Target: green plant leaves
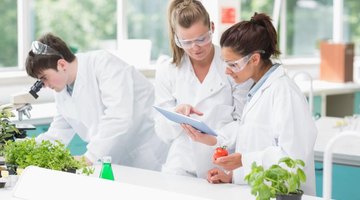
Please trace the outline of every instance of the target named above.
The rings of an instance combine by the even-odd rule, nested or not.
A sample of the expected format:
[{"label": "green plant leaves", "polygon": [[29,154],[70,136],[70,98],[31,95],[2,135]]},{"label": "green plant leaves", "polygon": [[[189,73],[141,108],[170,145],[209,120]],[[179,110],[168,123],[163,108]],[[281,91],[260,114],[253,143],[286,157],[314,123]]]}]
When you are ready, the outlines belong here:
[{"label": "green plant leaves", "polygon": [[[259,166],[254,162],[252,165],[252,171],[245,176],[245,180],[252,188],[251,193],[255,196],[257,200],[270,200],[268,199],[273,198],[278,194],[283,194],[296,193],[298,192],[302,182],[306,182],[306,175],[302,169],[306,164],[301,160],[294,160],[289,157],[284,157],[279,160],[278,164],[273,164],[270,168],[265,170],[260,164]],[[286,167],[282,167],[284,163]]]},{"label": "green plant leaves", "polygon": [[94,173],[95,172],[95,168],[93,167],[85,167],[83,168],[82,169],[82,174],[88,175],[88,176]]},{"label": "green plant leaves", "polygon": [[3,155],[3,150],[5,142],[9,140],[13,140],[15,135],[18,134],[19,134],[19,130],[12,124],[10,123],[9,118],[14,116],[14,115],[11,111],[11,107],[2,107],[0,111],[0,155]]},{"label": "green plant leaves", "polygon": [[59,170],[66,171],[70,169],[79,169],[87,166],[86,165],[85,161],[81,161],[75,160],[68,149],[61,142],[57,141],[53,143],[49,141],[44,141],[37,143],[34,138],[30,139],[15,141],[9,141],[6,143],[4,148],[5,160],[6,163],[16,165],[20,168],[25,168],[28,166],[32,165],[55,170]]}]

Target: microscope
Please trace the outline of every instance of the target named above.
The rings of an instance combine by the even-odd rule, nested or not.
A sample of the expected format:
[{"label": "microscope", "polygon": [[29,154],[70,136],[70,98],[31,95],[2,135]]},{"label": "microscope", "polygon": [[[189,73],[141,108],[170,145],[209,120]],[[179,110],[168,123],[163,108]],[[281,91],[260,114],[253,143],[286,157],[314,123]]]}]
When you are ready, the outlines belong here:
[{"label": "microscope", "polygon": [[28,130],[32,130],[37,129],[33,125],[20,122],[23,120],[23,116],[26,116],[30,120],[31,116],[30,112],[32,108],[31,103],[33,103],[35,99],[39,97],[37,93],[38,93],[43,86],[44,85],[42,81],[38,80],[31,87],[29,92],[15,94],[11,96],[11,107],[17,111],[18,113],[18,119],[19,123],[16,123],[15,126],[20,132],[20,134],[16,136],[19,138],[23,138],[26,137],[26,131]]},{"label": "microscope", "polygon": [[24,114],[27,118],[31,118],[30,110],[32,109],[31,103],[40,96],[37,94],[43,86],[43,82],[39,80],[38,79],[31,87],[29,93],[21,93],[13,95],[12,96],[11,102],[14,107],[15,107],[17,112],[18,112],[18,118],[20,122],[21,120],[22,122]]}]

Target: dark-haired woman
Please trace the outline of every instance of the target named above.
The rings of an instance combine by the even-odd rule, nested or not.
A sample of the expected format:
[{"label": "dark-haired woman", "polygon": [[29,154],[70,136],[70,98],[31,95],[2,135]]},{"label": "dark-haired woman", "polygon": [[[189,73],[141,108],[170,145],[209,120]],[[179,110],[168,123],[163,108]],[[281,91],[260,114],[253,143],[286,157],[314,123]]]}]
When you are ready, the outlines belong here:
[{"label": "dark-haired woman", "polygon": [[[237,133],[236,144],[227,143],[222,134],[217,137],[201,135],[189,126],[186,131],[192,134],[201,142],[209,145],[224,144],[231,146],[236,145],[235,153],[217,159],[212,162],[221,167],[210,170],[208,174],[208,182],[215,183],[231,182],[240,184],[244,182],[245,175],[249,173],[253,162],[266,168],[277,163],[280,158],[287,156],[304,161],[306,165],[304,169],[307,179],[302,188],[307,195],[315,195],[314,156],[313,150],[317,134],[315,124],[311,116],[306,99],[298,87],[287,75],[284,68],[280,64],[272,62],[271,57],[277,57],[280,53],[277,48],[277,34],[268,15],[255,13],[250,21],[243,21],[234,25],[224,32],[220,41],[222,57],[226,61],[228,66],[226,71],[238,84],[251,79],[255,82],[247,95],[247,101],[238,128],[233,130]],[[229,134],[233,134],[229,129]]]}]

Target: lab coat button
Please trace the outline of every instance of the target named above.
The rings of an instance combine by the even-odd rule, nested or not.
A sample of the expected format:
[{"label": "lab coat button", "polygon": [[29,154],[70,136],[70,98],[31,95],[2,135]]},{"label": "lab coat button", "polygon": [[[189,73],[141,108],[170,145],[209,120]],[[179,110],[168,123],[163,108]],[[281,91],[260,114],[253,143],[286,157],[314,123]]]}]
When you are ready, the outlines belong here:
[{"label": "lab coat button", "polygon": [[210,92],[213,92],[213,89],[210,89]]}]

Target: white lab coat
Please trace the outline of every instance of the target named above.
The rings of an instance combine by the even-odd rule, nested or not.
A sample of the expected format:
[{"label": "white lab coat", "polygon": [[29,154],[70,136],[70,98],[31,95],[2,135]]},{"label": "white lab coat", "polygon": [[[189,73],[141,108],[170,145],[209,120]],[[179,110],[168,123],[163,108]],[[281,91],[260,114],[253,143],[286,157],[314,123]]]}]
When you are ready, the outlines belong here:
[{"label": "white lab coat", "polygon": [[90,161],[95,162],[104,156],[108,155],[112,157],[112,162],[124,165],[148,169],[159,170],[162,162],[167,157],[162,151],[163,144],[154,132],[153,112],[152,107],[154,100],[154,91],[153,86],[146,78],[133,68],[115,56],[105,51],[94,51],[92,52],[77,54],[78,64],[78,70],[72,96],[71,97],[65,89],[59,93],[55,93],[55,99],[58,112],[46,133],[38,136],[38,140],[46,139],[55,140],[60,140],[67,145],[76,133],[85,141],[88,143],[85,155]]},{"label": "white lab coat", "polygon": [[[285,156],[289,156],[296,159],[301,159],[306,163],[305,172],[307,176],[307,180],[303,187],[305,194],[315,195],[314,153],[314,146],[317,134],[317,129],[310,113],[306,99],[298,87],[286,74],[282,66],[279,66],[268,78],[251,99],[245,106],[241,119],[239,129],[237,129],[236,152],[242,153],[242,161],[243,167],[234,170],[233,178],[233,182],[239,184],[244,183],[244,176],[250,172],[252,163],[254,162],[267,168],[273,164],[277,163],[279,159]],[[228,145],[232,144],[224,143]]]},{"label": "white lab coat", "polygon": [[[226,64],[220,57],[220,48],[215,46],[215,54],[208,73],[201,84],[195,74],[191,63],[189,57],[185,54],[179,68],[169,62],[158,67],[156,74],[155,92],[156,96],[156,105],[167,108],[173,109],[180,104],[189,104],[193,106],[198,110],[204,113],[204,116],[192,115],[192,117],[202,120],[210,127],[215,130],[219,129],[239,118],[245,102],[245,96],[251,84],[250,82],[245,84],[238,85],[229,77],[225,74]],[[211,162],[211,157],[215,148],[199,143],[191,141],[185,133],[180,125],[171,122],[159,114],[156,118],[155,129],[160,138],[171,145],[167,160],[162,169],[163,172],[200,177],[205,178],[208,170],[215,166]]]}]

